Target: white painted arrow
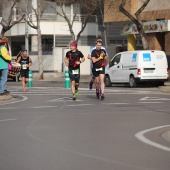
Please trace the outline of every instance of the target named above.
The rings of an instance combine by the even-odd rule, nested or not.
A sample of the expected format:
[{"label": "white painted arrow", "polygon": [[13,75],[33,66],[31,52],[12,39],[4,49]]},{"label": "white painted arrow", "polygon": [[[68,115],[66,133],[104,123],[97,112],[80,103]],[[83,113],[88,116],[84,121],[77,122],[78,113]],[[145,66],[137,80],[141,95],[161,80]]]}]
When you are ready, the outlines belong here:
[{"label": "white painted arrow", "polygon": [[141,99],[139,99],[143,101],[144,100],[170,100],[170,99],[166,98],[153,97],[145,97]]}]

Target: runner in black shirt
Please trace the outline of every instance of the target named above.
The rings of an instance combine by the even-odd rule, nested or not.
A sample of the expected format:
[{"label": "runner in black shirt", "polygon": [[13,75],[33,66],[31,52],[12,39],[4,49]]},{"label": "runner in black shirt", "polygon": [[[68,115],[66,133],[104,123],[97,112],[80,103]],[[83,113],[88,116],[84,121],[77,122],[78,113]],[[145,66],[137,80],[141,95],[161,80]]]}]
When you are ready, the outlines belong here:
[{"label": "runner in black shirt", "polygon": [[29,68],[32,64],[32,60],[31,59],[27,54],[27,50],[24,50],[23,53],[23,55],[18,58],[17,62],[21,64],[21,68],[20,73],[22,80],[23,91],[25,92],[26,90],[26,83],[28,82],[29,72]]},{"label": "runner in black shirt", "polygon": [[78,89],[80,77],[80,63],[84,62],[85,60],[84,56],[77,48],[77,44],[76,42],[72,42],[70,45],[70,52],[69,50],[66,54],[65,61],[66,66],[68,66],[70,80],[71,82],[71,88],[73,95],[73,100],[76,100],[76,96],[78,93]]},{"label": "runner in black shirt", "polygon": [[93,63],[93,74],[95,78],[96,84],[96,94],[97,98],[100,98],[99,93],[99,83],[101,83],[101,99],[104,99],[105,98],[104,94],[105,82],[104,84],[105,70],[105,63],[107,63],[108,59],[108,57],[106,51],[103,49],[101,49],[102,43],[98,42],[96,45],[96,49],[93,50],[91,54]]}]

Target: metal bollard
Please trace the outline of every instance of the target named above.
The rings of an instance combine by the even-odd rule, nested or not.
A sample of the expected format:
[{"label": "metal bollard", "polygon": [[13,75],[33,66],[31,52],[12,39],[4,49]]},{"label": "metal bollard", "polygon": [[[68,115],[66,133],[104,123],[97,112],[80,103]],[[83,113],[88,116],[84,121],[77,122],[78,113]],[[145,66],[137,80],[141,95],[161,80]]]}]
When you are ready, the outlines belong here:
[{"label": "metal bollard", "polygon": [[32,87],[32,72],[33,71],[29,70],[29,74],[28,83],[28,87]]},{"label": "metal bollard", "polygon": [[67,70],[65,70],[65,88],[70,88],[70,84],[69,71]]}]

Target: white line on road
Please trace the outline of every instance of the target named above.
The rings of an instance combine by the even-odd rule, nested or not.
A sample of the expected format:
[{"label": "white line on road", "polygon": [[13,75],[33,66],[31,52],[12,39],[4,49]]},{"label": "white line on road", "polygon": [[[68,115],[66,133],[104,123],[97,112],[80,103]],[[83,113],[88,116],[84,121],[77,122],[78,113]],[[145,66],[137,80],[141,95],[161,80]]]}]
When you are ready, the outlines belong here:
[{"label": "white line on road", "polygon": [[153,97],[145,97],[139,100],[146,100],[144,101],[149,100],[170,100],[169,98],[165,98]]},{"label": "white line on road", "polygon": [[36,106],[34,107],[28,107],[31,108],[37,109],[42,108],[57,108],[59,106]]},{"label": "white line on road", "polygon": [[2,119],[4,120],[0,120],[0,122],[9,121],[13,121],[18,119]]},{"label": "white line on road", "polygon": [[[18,102],[26,101],[28,98],[26,96],[21,96],[23,99],[21,100],[12,101],[13,102],[3,103],[3,104],[0,104],[0,105],[7,105],[8,104],[18,103]],[[20,95],[19,95],[20,96]]]},{"label": "white line on road", "polygon": [[[63,97],[55,99],[51,100],[48,100],[48,102],[62,101],[73,101],[71,97]],[[83,100],[76,99],[76,101],[81,101]]]},{"label": "white line on road", "polygon": [[111,105],[127,105],[131,103],[104,103],[102,104]]},{"label": "white line on road", "polygon": [[77,107],[81,106],[85,106],[96,105],[94,104],[78,104],[74,105],[67,105],[65,106],[72,107],[77,106],[75,107],[79,106]]},{"label": "white line on road", "polygon": [[150,140],[145,137],[144,136],[145,133],[155,130],[167,127],[169,127],[170,125],[164,125],[166,126],[161,126],[149,129],[147,129],[143,131],[136,133],[135,136],[137,138],[141,141],[145,143],[158,148],[163,150],[168,151],[170,152],[170,148],[163,145],[157,143]]},{"label": "white line on road", "polygon": [[17,109],[17,107],[7,107],[5,108],[0,108],[0,110],[8,110],[13,109]]},{"label": "white line on road", "polygon": [[142,104],[147,104],[152,103],[152,104],[156,103],[154,104],[162,103],[164,102],[151,102],[147,101],[149,102],[137,102],[141,104],[144,103]]}]

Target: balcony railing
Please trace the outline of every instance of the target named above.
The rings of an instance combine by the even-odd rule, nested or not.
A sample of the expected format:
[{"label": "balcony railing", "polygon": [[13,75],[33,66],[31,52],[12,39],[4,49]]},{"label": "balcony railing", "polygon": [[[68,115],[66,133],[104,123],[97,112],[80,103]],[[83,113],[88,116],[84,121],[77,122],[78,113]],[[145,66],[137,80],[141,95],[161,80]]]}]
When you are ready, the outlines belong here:
[{"label": "balcony railing", "polygon": [[[49,14],[50,13],[46,14],[43,14],[41,18],[43,20],[50,20],[57,21],[61,22],[66,20],[65,19],[59,15],[53,14]],[[83,21],[86,19],[87,15],[80,14],[76,14],[75,19],[74,17],[74,21],[82,22]],[[92,15],[88,18],[88,22],[96,22],[97,24],[98,20],[98,19],[96,15]],[[67,15],[68,19],[71,20],[73,19],[74,14],[72,15]]]}]

